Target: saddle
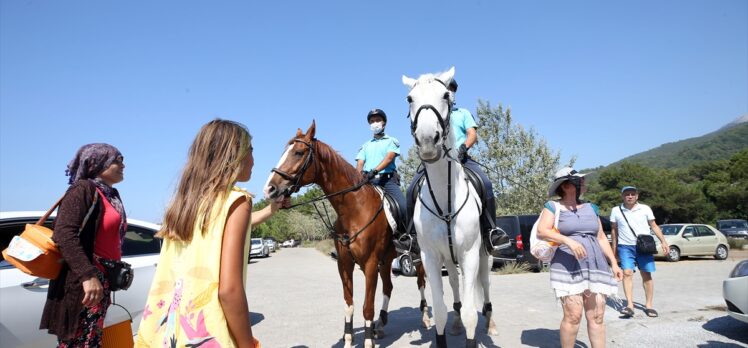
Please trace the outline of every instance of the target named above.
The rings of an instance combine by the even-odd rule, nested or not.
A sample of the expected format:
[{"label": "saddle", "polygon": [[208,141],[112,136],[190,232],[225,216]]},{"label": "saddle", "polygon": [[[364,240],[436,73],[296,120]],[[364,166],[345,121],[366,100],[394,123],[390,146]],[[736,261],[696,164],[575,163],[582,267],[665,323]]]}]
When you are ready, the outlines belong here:
[{"label": "saddle", "polygon": [[[479,175],[470,168],[463,166],[464,172],[468,180],[473,186],[478,194],[482,204],[480,217],[481,233],[483,243],[487,251],[490,253],[493,249],[489,240],[489,232],[496,227],[495,222],[485,218],[484,213],[487,195],[485,186]],[[407,212],[409,216],[413,216],[416,201],[420,190],[425,180],[425,175],[420,177],[416,183],[412,187],[411,192],[408,192],[406,197],[411,198],[407,200]],[[411,218],[411,221],[405,230],[412,236],[415,242],[415,230]],[[417,250],[417,245],[413,247]]]}]

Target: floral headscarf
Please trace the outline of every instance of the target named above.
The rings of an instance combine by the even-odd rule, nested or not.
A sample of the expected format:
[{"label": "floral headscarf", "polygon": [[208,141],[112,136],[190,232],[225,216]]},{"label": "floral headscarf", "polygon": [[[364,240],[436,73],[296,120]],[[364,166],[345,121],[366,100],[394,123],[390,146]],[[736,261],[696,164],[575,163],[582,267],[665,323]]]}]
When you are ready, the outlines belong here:
[{"label": "floral headscarf", "polygon": [[103,172],[122,155],[118,149],[111,145],[103,143],[93,143],[82,146],[77,152],[75,156],[69,163],[67,167],[66,174],[69,178],[69,185],[81,180],[90,180],[102,192],[109,202],[121,216],[121,220],[119,228],[120,238],[124,238],[126,230],[126,214],[121,199],[117,190],[103,182],[98,176]]}]

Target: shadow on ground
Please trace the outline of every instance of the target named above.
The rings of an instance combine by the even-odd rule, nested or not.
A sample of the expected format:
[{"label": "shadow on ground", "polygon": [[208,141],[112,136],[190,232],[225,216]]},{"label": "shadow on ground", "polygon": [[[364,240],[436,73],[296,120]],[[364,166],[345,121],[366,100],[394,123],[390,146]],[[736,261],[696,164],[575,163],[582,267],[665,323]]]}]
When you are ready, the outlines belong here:
[{"label": "shadow on ground", "polygon": [[264,315],[261,313],[257,313],[251,312],[249,313],[250,317],[250,322],[252,326],[256,325],[265,319]]},{"label": "shadow on ground", "polygon": [[[704,329],[733,340],[748,344],[748,324],[735,319],[727,315],[715,318],[708,321],[701,327]],[[724,347],[739,347],[738,345],[716,342],[717,343],[724,344]],[[713,347],[710,345],[699,345],[699,347]]]},{"label": "shadow on ground", "polygon": [[[433,317],[431,327],[427,329],[422,326],[421,317],[421,313],[418,307],[403,307],[389,312],[387,326],[384,328],[385,332],[385,337],[374,341],[377,347],[391,347],[398,341],[402,339],[412,346],[430,345],[432,342],[435,347],[435,339],[436,331],[433,326]],[[478,325],[476,329],[476,341],[483,347],[500,347],[493,342],[492,338],[487,335],[485,318],[479,314]],[[354,329],[353,346],[363,346],[364,338],[363,318],[354,316]],[[464,331],[461,335],[453,336],[447,333],[447,341],[448,345],[457,347],[464,346],[465,342],[465,336]],[[340,331],[340,340],[331,348],[343,348],[345,342],[343,338],[343,325],[341,322]],[[448,321],[445,331],[447,332],[454,319],[453,312],[449,312]]]},{"label": "shadow on ground", "polygon": [[[540,329],[525,330],[522,332],[521,339],[522,344],[533,347],[561,347],[560,340],[560,331],[558,330],[539,328]],[[574,347],[577,348],[589,348],[586,344],[580,341],[576,341]]]}]

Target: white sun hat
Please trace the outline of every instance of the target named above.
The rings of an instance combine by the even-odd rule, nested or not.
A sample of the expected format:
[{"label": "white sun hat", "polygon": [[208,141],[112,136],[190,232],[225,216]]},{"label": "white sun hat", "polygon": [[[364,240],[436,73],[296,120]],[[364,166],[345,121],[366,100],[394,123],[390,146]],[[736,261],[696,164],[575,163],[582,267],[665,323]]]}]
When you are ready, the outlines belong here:
[{"label": "white sun hat", "polygon": [[583,177],[588,174],[579,173],[571,167],[564,167],[555,173],[553,183],[549,187],[548,192],[548,196],[551,197],[555,195],[558,187],[564,182],[568,180],[572,177]]}]

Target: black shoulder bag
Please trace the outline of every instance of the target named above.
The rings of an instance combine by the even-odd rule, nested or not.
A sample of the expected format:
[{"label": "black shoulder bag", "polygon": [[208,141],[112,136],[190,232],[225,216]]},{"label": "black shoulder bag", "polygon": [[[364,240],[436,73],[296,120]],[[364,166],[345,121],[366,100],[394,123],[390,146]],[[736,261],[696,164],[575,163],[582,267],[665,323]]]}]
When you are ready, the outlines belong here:
[{"label": "black shoulder bag", "polygon": [[619,208],[630,230],[636,237],[636,250],[638,254],[649,255],[657,254],[657,250],[654,238],[651,234],[644,234],[640,235],[635,232],[628,221],[626,216],[622,209],[624,208],[620,205]]}]

